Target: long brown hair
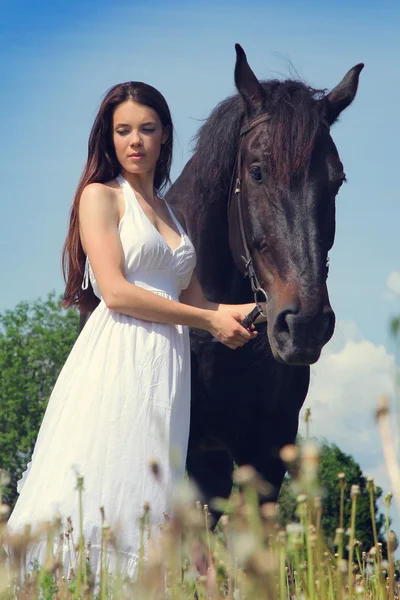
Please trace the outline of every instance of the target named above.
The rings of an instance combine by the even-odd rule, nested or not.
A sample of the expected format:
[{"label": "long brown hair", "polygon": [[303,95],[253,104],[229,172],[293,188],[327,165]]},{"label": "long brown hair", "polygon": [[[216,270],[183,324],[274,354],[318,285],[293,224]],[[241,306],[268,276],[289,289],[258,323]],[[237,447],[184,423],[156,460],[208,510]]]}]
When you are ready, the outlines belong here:
[{"label": "long brown hair", "polygon": [[131,99],[156,111],[164,128],[168,130],[168,139],[163,145],[156,165],[154,183],[156,189],[161,191],[170,181],[170,171],[172,159],[173,139],[173,129],[170,111],[162,94],[153,87],[141,82],[127,82],[116,85],[109,90],[103,99],[91,131],[88,144],[88,158],[77,188],[71,210],[69,228],[62,254],[62,267],[66,288],[64,294],[63,305],[67,307],[77,307],[80,311],[87,312],[93,311],[100,301],[94,294],[91,285],[84,291],[81,286],[83,280],[86,257],[80,240],[78,215],[80,198],[84,188],[92,182],[104,183],[116,177],[120,171],[120,165],[116,156],[113,141],[113,114],[116,107],[123,102]]}]

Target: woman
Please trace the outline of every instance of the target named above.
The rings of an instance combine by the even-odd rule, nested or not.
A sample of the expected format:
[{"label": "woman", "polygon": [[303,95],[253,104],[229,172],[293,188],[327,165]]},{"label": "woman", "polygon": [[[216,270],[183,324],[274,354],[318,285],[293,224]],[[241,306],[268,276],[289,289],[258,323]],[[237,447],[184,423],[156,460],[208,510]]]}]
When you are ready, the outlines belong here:
[{"label": "woman", "polygon": [[[254,305],[227,306],[208,302],[204,297],[194,271],[195,251],[189,239],[159,192],[169,181],[173,141],[173,130],[170,112],[163,96],[154,88],[143,83],[131,82],[114,86],[104,98],[90,134],[88,159],[76,193],[63,255],[66,279],[65,305],[93,311],[62,369],[49,401],[30,463],[18,485],[20,495],[8,523],[9,532],[53,518],[57,510],[64,518],[71,515],[77,541],[79,519],[76,474],[84,476],[83,509],[83,530],[85,539],[91,542],[93,567],[97,572],[101,537],[100,506],[104,507],[106,520],[118,535],[121,568],[128,575],[135,576],[140,544],[139,519],[144,503],[149,502],[152,526],[163,522],[163,513],[169,509],[168,498],[171,489],[184,475],[189,426],[190,396],[190,363],[188,326],[204,329],[233,350],[256,337],[256,332],[247,330],[238,323]],[[29,558],[45,559],[45,543],[37,543]],[[155,478],[148,466],[151,459],[157,459],[160,477]],[[107,560],[111,571],[116,557],[111,550]],[[65,570],[69,560],[65,552]]]}]

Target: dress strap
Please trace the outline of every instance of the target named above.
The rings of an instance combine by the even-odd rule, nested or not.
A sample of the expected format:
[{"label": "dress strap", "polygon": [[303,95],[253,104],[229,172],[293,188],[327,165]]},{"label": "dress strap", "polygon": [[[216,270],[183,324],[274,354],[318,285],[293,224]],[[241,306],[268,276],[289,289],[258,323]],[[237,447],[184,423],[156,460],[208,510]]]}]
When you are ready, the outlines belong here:
[{"label": "dress strap", "polygon": [[161,197],[168,209],[171,216],[181,235],[182,236],[186,236],[186,232],[185,231],[181,225],[179,221],[175,215],[172,209],[165,199],[164,197]]}]

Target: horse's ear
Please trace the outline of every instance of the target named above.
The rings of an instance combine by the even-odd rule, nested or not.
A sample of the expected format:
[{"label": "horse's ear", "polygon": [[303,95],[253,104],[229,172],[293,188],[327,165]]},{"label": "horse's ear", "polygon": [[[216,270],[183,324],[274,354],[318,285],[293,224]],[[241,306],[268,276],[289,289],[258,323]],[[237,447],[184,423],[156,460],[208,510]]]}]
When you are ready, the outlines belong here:
[{"label": "horse's ear", "polygon": [[324,100],[326,107],[326,118],[329,123],[333,124],[341,112],[351,104],[355,97],[357,92],[360,72],[364,67],[365,64],[361,63],[351,68],[339,84],[327,94]]},{"label": "horse's ear", "polygon": [[239,44],[235,44],[236,53],[235,78],[235,83],[238,90],[245,103],[247,114],[252,115],[261,112],[265,98],[265,93],[257,78],[247,62],[246,54]]}]

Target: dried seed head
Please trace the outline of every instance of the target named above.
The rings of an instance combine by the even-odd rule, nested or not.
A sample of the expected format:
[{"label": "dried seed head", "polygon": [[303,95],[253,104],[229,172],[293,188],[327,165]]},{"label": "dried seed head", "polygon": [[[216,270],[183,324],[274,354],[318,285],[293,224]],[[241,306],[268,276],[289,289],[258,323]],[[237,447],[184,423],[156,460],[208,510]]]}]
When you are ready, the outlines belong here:
[{"label": "dried seed head", "polygon": [[10,506],[9,506],[5,504],[0,504],[0,521],[5,521],[7,520],[10,513]]},{"label": "dried seed head", "polygon": [[294,462],[298,459],[299,453],[298,447],[292,444],[283,447],[280,451],[280,456],[281,460],[287,464],[290,464]]},{"label": "dried seed head", "polygon": [[380,567],[382,571],[387,571],[389,567],[389,564],[387,560],[382,560],[381,564],[380,562]]},{"label": "dried seed head", "polygon": [[375,490],[374,480],[373,477],[369,476],[368,478],[367,476],[367,487],[368,491],[370,491],[374,492]]},{"label": "dried seed head", "polygon": [[334,545],[339,546],[340,543],[342,543],[344,534],[344,529],[342,528],[337,528],[335,532],[335,534]]},{"label": "dried seed head", "polygon": [[385,497],[384,500],[385,504],[388,506],[390,506],[393,496],[391,492],[388,492]]},{"label": "dried seed head", "polygon": [[378,421],[389,413],[389,401],[387,397],[382,395],[379,399],[376,414],[376,418]]},{"label": "dried seed head", "polygon": [[340,571],[340,572],[345,573],[347,572],[347,560],[343,559],[342,559],[338,561],[338,567]]},{"label": "dried seed head", "polygon": [[392,553],[395,551],[397,542],[396,534],[392,531],[390,531],[388,535],[388,543],[389,549]]},{"label": "dried seed head", "polygon": [[154,458],[150,458],[149,461],[149,465],[151,470],[153,474],[156,479],[159,479],[161,474],[160,467],[158,461]]},{"label": "dried seed head", "polygon": [[356,586],[355,591],[356,595],[363,595],[364,593],[364,588],[361,584],[360,586]]},{"label": "dried seed head", "polygon": [[229,523],[229,516],[225,514],[223,515],[222,515],[220,520],[223,527],[227,527]]},{"label": "dried seed head", "polygon": [[264,518],[268,520],[272,520],[277,518],[278,512],[278,506],[276,503],[268,502],[261,505],[261,513]]},{"label": "dried seed head", "polygon": [[304,532],[304,527],[302,524],[298,523],[290,523],[286,525],[286,530],[288,534],[299,534]]},{"label": "dried seed head", "polygon": [[285,531],[282,530],[278,532],[277,538],[279,543],[283,546],[286,544],[287,539],[287,535]]},{"label": "dried seed head", "polygon": [[351,487],[351,498],[356,497],[360,495],[360,489],[359,485],[357,485],[353,484]]},{"label": "dried seed head", "polygon": [[10,484],[11,478],[10,474],[4,469],[0,469],[0,487],[4,487]]},{"label": "dried seed head", "polygon": [[234,482],[238,485],[244,486],[247,485],[252,485],[256,484],[257,480],[257,474],[254,468],[249,465],[246,465],[239,467],[234,471],[233,478]]},{"label": "dried seed head", "polygon": [[143,510],[145,514],[146,512],[146,514],[150,512],[150,505],[148,501],[145,501],[143,505]]},{"label": "dried seed head", "polygon": [[302,448],[302,454],[303,460],[312,462],[313,463],[318,463],[319,457],[319,452],[317,447],[315,443],[311,441],[306,441],[308,442],[305,442]]},{"label": "dried seed head", "polygon": [[62,521],[62,517],[60,513],[56,513],[54,516],[54,523],[55,527],[59,529],[61,527]]}]

